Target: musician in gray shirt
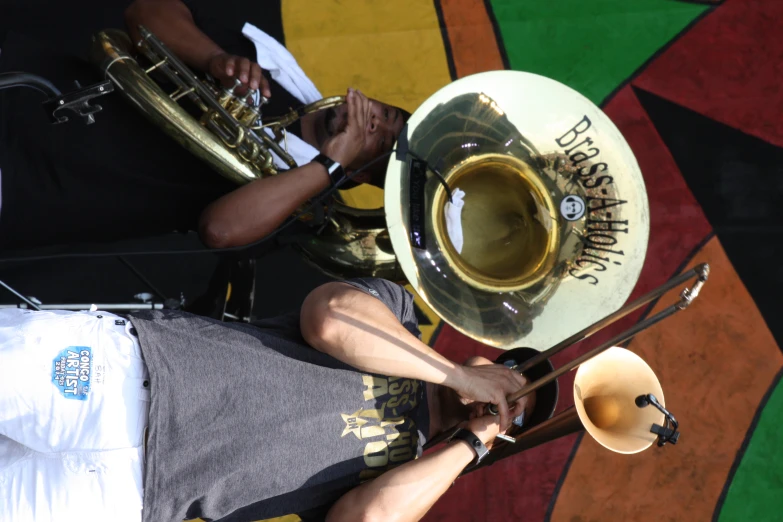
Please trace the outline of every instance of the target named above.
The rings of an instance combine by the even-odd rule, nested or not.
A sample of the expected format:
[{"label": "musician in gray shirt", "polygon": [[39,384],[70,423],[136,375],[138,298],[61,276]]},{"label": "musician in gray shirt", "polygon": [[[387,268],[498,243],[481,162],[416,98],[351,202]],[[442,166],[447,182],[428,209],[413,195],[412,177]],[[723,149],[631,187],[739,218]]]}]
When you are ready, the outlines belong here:
[{"label": "musician in gray shirt", "polygon": [[[477,456],[476,438],[488,446],[516,415],[530,414],[534,403],[526,397],[510,407],[504,398],[525,384],[524,376],[478,357],[461,366],[443,357],[419,340],[411,295],[400,286],[377,278],[322,285],[309,294],[298,313],[252,324],[224,323],[176,311],[150,311],[123,318],[103,312],[86,313],[10,311],[0,315],[0,365],[19,369],[19,375],[0,381],[0,509],[15,521],[57,521],[66,512],[83,520],[176,521],[198,517],[214,521],[251,521],[298,512],[305,520],[419,520]],[[422,456],[422,444],[433,435],[460,423],[466,430],[461,437]],[[79,480],[93,481],[66,494],[50,485]],[[484,415],[486,402],[500,405],[500,416]],[[54,364],[30,364],[34,357]],[[145,479],[134,488],[133,475]]]}]

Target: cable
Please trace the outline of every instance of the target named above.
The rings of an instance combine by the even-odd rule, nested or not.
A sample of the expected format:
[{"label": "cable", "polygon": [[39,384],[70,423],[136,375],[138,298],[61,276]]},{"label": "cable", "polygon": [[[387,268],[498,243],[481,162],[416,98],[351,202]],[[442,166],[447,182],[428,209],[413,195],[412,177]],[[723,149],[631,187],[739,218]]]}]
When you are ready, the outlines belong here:
[{"label": "cable", "polygon": [[9,72],[0,74],[0,90],[8,88],[19,87],[26,87],[31,88],[40,92],[51,98],[61,96],[59,89],[47,79],[37,75],[23,72]]},{"label": "cable", "polygon": [[121,262],[128,268],[150,289],[159,297],[164,301],[167,301],[167,296],[161,291],[148,279],[132,264],[122,256],[118,256],[119,261]]},{"label": "cable", "polygon": [[40,312],[40,307],[35,303],[30,300],[18,292],[2,281],[0,281],[0,286],[2,287],[25,303],[33,309]]}]

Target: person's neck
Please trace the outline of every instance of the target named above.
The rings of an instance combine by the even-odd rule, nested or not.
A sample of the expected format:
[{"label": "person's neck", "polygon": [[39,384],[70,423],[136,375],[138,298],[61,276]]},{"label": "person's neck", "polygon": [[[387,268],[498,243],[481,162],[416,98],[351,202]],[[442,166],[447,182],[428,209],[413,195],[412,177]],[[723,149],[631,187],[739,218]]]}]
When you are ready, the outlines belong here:
[{"label": "person's neck", "polygon": [[429,439],[444,431],[453,427],[469,418],[469,410],[460,400],[458,395],[450,388],[435,384],[427,383],[427,387],[428,401],[430,413],[430,420]]}]

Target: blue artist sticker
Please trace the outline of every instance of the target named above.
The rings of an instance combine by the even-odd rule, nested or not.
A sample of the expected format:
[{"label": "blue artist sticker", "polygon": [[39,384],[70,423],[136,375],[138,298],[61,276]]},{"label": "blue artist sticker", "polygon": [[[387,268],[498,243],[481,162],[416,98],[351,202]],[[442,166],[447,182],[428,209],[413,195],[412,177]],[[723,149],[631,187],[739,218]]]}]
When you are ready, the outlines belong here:
[{"label": "blue artist sticker", "polygon": [[65,398],[86,401],[90,386],[92,363],[92,352],[90,347],[82,346],[71,346],[59,353],[53,362],[52,379],[54,384],[58,387]]}]

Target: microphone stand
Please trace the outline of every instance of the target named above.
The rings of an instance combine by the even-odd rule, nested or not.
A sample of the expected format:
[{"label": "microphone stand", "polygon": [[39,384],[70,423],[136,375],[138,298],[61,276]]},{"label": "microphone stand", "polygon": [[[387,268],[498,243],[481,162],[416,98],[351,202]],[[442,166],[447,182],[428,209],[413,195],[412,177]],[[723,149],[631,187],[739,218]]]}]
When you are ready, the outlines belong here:
[{"label": "microphone stand", "polygon": [[83,88],[77,80],[75,90],[63,94],[54,84],[44,77],[24,72],[0,73],[0,90],[18,87],[34,89],[48,97],[42,104],[52,124],[57,124],[67,122],[69,118],[62,111],[71,111],[85,120],[86,124],[91,124],[95,122],[94,114],[103,110],[99,104],[91,105],[90,100],[114,91],[113,83],[109,79]]}]

